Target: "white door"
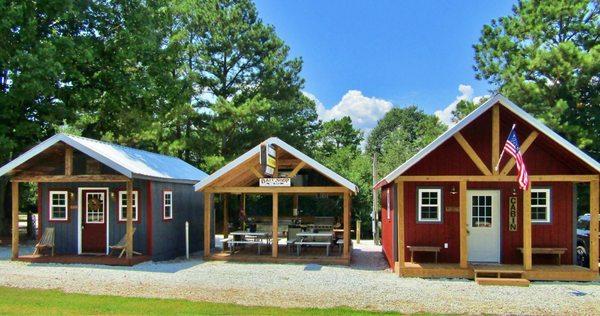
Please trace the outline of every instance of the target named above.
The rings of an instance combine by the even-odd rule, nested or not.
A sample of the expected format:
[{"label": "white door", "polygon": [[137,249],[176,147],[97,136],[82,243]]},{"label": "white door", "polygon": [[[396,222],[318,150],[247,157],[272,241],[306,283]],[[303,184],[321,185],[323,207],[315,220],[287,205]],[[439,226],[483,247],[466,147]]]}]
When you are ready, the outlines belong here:
[{"label": "white door", "polygon": [[484,190],[479,191],[469,190],[467,194],[468,206],[467,210],[468,214],[467,224],[469,233],[468,238],[468,260],[472,262],[500,262],[500,191]]}]

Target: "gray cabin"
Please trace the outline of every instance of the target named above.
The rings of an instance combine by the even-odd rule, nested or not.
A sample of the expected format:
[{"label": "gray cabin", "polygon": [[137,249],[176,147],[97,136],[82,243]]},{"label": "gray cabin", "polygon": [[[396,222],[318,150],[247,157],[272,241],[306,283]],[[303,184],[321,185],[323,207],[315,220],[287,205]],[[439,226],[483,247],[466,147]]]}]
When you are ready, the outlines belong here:
[{"label": "gray cabin", "polygon": [[[185,255],[186,251],[185,232],[185,223],[189,221],[189,252],[202,251],[203,239],[203,195],[194,191],[193,185],[207,177],[206,173],[177,158],[67,134],[57,134],[29,150],[0,169],[0,176],[10,177],[18,198],[18,182],[37,182],[38,210],[38,239],[47,227],[54,227],[55,251],[56,255],[109,255],[111,247],[126,237],[127,229],[128,201],[128,186],[132,197],[131,216],[132,252],[127,255],[137,254],[153,260],[166,260]],[[13,258],[18,259],[18,237],[15,251],[15,242],[13,237]]]}]

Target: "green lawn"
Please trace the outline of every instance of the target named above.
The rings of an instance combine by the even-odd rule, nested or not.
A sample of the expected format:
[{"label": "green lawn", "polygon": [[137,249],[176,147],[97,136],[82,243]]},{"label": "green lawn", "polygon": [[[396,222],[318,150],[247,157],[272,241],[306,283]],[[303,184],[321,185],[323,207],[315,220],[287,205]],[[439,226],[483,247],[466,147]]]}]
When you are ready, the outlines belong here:
[{"label": "green lawn", "polygon": [[179,314],[224,315],[346,315],[385,315],[381,313],[361,311],[346,308],[320,309],[257,307],[251,307],[239,305],[188,301],[176,299],[163,299],[135,298],[112,296],[100,296],[80,294],[70,294],[55,290],[37,290],[0,287],[0,314],[38,315],[43,314],[128,314],[161,315]]}]

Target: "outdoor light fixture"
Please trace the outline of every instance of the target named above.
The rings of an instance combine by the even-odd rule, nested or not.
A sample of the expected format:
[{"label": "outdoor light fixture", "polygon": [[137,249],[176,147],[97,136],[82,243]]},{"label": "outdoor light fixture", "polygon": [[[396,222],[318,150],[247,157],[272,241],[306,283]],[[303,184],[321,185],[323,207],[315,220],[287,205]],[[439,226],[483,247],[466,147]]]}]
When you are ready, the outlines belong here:
[{"label": "outdoor light fixture", "polygon": [[71,190],[71,192],[69,192],[69,198],[72,199],[74,198],[74,194]]},{"label": "outdoor light fixture", "polygon": [[512,191],[512,195],[515,196],[517,195],[516,188],[513,188]]},{"label": "outdoor light fixture", "polygon": [[115,193],[113,190],[110,194],[111,199],[115,199]]},{"label": "outdoor light fixture", "polygon": [[455,186],[452,186],[451,193],[453,195],[457,194],[457,192]]}]

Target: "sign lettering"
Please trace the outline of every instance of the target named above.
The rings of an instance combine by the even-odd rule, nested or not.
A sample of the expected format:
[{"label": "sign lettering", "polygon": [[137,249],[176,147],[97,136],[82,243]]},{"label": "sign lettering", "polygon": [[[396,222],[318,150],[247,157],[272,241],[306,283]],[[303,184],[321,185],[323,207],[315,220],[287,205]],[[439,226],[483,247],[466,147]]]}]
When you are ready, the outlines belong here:
[{"label": "sign lettering", "polygon": [[518,224],[517,211],[517,197],[509,197],[509,224],[508,222],[509,227],[509,231],[517,231]]},{"label": "sign lettering", "polygon": [[259,186],[262,187],[290,187],[291,185],[291,178],[260,178],[259,181]]}]

